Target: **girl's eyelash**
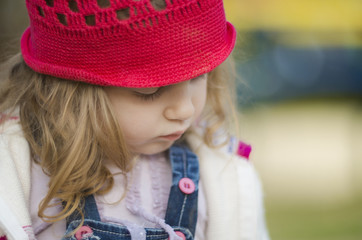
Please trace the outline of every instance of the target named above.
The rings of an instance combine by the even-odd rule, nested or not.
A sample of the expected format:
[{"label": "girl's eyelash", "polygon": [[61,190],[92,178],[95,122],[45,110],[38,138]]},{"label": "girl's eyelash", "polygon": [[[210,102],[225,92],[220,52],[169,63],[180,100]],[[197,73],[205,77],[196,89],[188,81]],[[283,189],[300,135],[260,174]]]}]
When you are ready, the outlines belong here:
[{"label": "girl's eyelash", "polygon": [[145,101],[152,101],[159,97],[160,95],[161,97],[162,92],[162,88],[160,87],[156,92],[149,94],[145,94],[138,92],[134,92],[135,95]]}]

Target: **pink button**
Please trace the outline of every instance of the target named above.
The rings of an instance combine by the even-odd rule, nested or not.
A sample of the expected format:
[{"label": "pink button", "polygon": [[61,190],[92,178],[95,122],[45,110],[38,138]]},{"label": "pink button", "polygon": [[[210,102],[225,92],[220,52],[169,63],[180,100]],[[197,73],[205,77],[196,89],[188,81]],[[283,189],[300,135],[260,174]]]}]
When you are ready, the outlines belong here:
[{"label": "pink button", "polygon": [[[180,237],[184,240],[186,240],[186,239],[185,235],[181,232],[179,231],[175,231],[176,235]],[[170,239],[169,237],[168,239]]]},{"label": "pink button", "polygon": [[186,194],[190,194],[194,192],[195,190],[195,185],[193,181],[191,179],[187,178],[182,178],[179,182],[179,187],[182,192]]},{"label": "pink button", "polygon": [[92,234],[93,232],[91,228],[87,226],[83,226],[79,228],[76,233],[75,236],[77,240],[81,240],[84,236],[84,235],[88,234]]}]

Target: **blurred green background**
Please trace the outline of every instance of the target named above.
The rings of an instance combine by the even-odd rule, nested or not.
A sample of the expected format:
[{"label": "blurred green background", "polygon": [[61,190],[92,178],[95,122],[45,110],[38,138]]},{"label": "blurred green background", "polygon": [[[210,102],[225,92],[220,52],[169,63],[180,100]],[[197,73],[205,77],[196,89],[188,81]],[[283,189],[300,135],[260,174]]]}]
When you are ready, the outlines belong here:
[{"label": "blurred green background", "polygon": [[251,158],[259,172],[263,182],[265,195],[266,213],[271,238],[279,240],[352,240],[362,239],[362,42],[362,0],[225,0],[227,18],[236,25],[238,32],[238,45],[234,53],[237,60],[237,67],[240,77],[239,92],[241,136],[243,140],[251,143],[253,147]]},{"label": "blurred green background", "polygon": [[[272,240],[353,240],[362,239],[362,66],[362,0],[224,0],[227,17],[238,29],[238,40],[234,55],[237,61],[237,70],[240,76],[238,87],[238,97],[240,109],[240,128],[242,140],[253,145],[251,160],[258,170],[264,186],[267,222]],[[0,57],[4,58],[19,50],[18,39],[28,23],[24,0],[0,0]]]}]

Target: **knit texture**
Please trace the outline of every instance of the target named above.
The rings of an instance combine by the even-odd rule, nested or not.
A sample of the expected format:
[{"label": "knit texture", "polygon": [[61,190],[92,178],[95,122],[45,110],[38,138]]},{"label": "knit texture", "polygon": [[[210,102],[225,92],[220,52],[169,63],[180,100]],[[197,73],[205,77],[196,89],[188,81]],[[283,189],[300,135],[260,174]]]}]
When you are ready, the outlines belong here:
[{"label": "knit texture", "polygon": [[24,33],[21,40],[21,48],[24,60],[35,71],[61,78],[85,82],[98,85],[109,86],[138,87],[157,87],[172,84],[191,79],[212,70],[220,64],[229,56],[235,44],[236,32],[233,26],[226,20],[222,0],[166,0],[166,7],[162,10],[156,10],[150,0],[109,0],[108,6],[99,6],[98,0],[26,0],[30,21],[30,26]]},{"label": "knit texture", "polygon": [[11,119],[1,123],[0,126],[0,207],[0,236],[6,235],[8,240],[24,240],[35,239],[33,236],[32,230],[29,226],[31,225],[30,217],[28,211],[28,207],[30,192],[30,152],[28,144],[23,135],[19,121],[12,117]]}]

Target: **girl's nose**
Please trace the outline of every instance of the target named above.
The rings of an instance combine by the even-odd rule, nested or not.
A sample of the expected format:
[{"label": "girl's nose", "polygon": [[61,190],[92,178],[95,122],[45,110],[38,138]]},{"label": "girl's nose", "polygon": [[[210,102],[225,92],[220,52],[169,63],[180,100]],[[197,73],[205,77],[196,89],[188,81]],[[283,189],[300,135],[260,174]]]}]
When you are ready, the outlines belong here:
[{"label": "girl's nose", "polygon": [[195,107],[193,101],[193,95],[191,87],[188,81],[174,85],[172,94],[170,95],[170,99],[164,112],[166,118],[170,120],[179,120],[184,121],[189,119],[194,115],[195,111]]}]

